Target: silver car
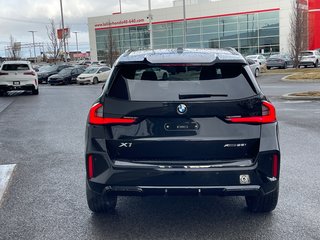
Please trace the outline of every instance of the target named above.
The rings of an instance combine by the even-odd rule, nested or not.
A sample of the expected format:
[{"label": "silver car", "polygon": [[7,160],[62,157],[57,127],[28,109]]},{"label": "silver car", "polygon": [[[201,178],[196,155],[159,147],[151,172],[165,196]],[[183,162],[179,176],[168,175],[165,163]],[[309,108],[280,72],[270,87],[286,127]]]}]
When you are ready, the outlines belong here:
[{"label": "silver car", "polygon": [[258,77],[260,75],[261,69],[261,65],[257,62],[256,62],[253,60],[249,58],[246,58],[246,59],[249,64],[250,68],[252,72],[255,76],[256,77]]},{"label": "silver car", "polygon": [[320,55],[318,51],[312,50],[308,50],[310,51],[304,51],[300,52],[299,57],[299,67],[302,66],[306,67],[308,66],[312,66],[316,68],[318,67],[320,60]]},{"label": "silver car", "polygon": [[264,73],[265,72],[266,72],[267,67],[266,62],[267,61],[265,57],[266,56],[260,55],[262,54],[258,54],[256,55],[250,55],[246,56],[246,59],[251,59],[255,61],[255,62],[260,64],[261,65],[260,69],[260,73],[262,69]]}]

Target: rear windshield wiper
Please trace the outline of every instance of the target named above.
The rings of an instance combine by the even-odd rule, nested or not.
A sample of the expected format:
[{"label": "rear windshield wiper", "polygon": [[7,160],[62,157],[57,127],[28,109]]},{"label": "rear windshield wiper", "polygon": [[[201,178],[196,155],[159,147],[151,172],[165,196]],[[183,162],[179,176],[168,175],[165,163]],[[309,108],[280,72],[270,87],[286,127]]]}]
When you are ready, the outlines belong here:
[{"label": "rear windshield wiper", "polygon": [[218,97],[228,97],[228,95],[226,94],[179,94],[179,99],[184,99],[199,98],[203,98]]}]

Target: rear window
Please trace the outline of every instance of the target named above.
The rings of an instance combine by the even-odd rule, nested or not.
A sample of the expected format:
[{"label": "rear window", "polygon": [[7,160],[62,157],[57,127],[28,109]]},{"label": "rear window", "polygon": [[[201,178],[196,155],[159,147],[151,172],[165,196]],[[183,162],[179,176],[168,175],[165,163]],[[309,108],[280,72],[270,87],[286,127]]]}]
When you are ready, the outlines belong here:
[{"label": "rear window", "polygon": [[29,68],[28,64],[5,64],[2,66],[2,70],[7,71],[20,71],[29,70]]},{"label": "rear window", "polygon": [[83,72],[87,74],[92,74],[97,72],[99,68],[88,68]]},{"label": "rear window", "polygon": [[303,56],[311,56],[315,54],[312,52],[301,52],[300,55]]},{"label": "rear window", "polygon": [[108,97],[117,98],[132,101],[192,101],[238,99],[250,97],[256,95],[254,88],[245,68],[240,64],[226,64],[204,65],[174,65],[170,64],[164,65],[129,64],[118,66],[115,72],[116,76],[109,87]]}]

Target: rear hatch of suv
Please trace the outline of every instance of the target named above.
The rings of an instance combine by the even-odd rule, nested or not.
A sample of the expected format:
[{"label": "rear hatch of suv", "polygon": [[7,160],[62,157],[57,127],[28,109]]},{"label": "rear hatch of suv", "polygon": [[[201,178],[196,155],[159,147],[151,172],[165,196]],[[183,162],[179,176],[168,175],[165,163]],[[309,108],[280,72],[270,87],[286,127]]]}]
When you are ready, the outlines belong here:
[{"label": "rear hatch of suv", "polygon": [[34,71],[32,70],[28,64],[24,63],[4,63],[1,68],[0,73],[0,84],[5,83],[9,85],[18,85],[22,84],[26,81],[30,81],[30,79],[35,79],[31,77],[36,75]]},{"label": "rear hatch of suv", "polygon": [[90,111],[90,124],[104,124],[104,133],[108,154],[111,160],[119,163],[124,162],[167,165],[178,164],[186,164],[193,165],[202,164],[248,165],[253,163],[259,151],[261,122],[265,111],[269,111],[268,106],[265,106],[260,94],[249,73],[250,69],[241,63],[189,64],[172,64],[122,63],[116,67],[108,83],[107,90],[100,103],[95,104]]}]

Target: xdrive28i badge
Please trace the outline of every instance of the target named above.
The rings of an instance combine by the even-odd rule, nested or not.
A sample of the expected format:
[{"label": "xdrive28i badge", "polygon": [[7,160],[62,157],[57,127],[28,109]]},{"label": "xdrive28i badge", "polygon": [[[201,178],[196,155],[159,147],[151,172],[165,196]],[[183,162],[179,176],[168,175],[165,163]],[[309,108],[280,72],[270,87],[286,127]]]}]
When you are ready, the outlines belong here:
[{"label": "xdrive28i badge", "polygon": [[177,106],[177,113],[183,115],[181,114],[185,114],[187,111],[187,106],[185,104],[181,104]]}]

